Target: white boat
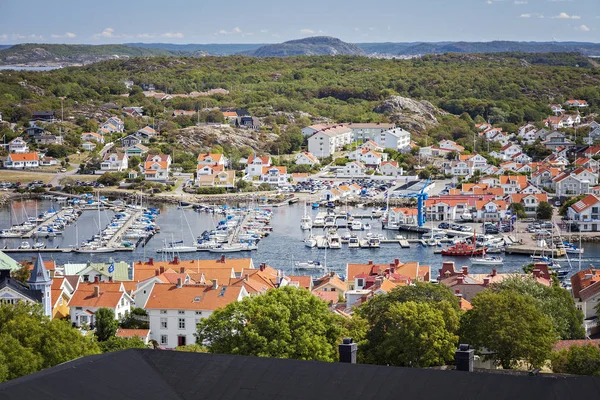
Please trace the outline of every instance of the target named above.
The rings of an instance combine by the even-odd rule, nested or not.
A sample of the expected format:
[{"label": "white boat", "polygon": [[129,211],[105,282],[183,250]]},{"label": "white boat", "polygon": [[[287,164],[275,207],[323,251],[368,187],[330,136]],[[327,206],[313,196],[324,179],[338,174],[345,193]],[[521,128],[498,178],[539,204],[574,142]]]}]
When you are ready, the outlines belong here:
[{"label": "white boat", "polygon": [[315,236],[317,248],[322,249],[324,249],[328,247],[328,241],[326,237],[324,236]]},{"label": "white boat", "polygon": [[196,246],[197,250],[200,251],[208,251],[212,248],[218,247],[219,245],[220,244],[214,241],[207,241],[209,242],[198,243]]},{"label": "white boat", "polygon": [[318,261],[310,261],[308,262],[296,262],[295,265],[296,268],[302,270],[323,270],[324,268],[322,264]]},{"label": "white boat", "polygon": [[19,238],[23,235],[21,233],[11,230],[2,230],[4,231],[0,231],[0,238]]},{"label": "white boat", "polygon": [[501,266],[503,262],[502,258],[498,256],[485,256],[478,258],[470,258],[471,263],[472,265],[491,266]]},{"label": "white boat", "polygon": [[362,230],[363,227],[361,222],[358,220],[353,220],[351,224],[351,230]]},{"label": "white boat", "polygon": [[333,232],[328,235],[328,247],[331,249],[341,249],[341,239],[337,232]]},{"label": "white boat", "polygon": [[362,230],[371,230],[371,225],[368,223],[364,224],[363,223]]},{"label": "white boat", "polygon": [[311,229],[313,225],[311,217],[309,215],[308,216],[306,202],[304,205],[304,214],[302,218],[301,219],[300,226],[302,230],[307,230]]},{"label": "white boat", "polygon": [[245,251],[255,250],[257,247],[239,243],[233,243],[235,244],[226,245],[228,244],[209,249],[209,252],[216,253],[227,253]]},{"label": "white boat", "polygon": [[84,246],[74,249],[75,252],[80,253],[108,253],[113,252],[116,250],[113,248],[103,246],[99,246],[94,244],[95,245]]},{"label": "white boat", "polygon": [[348,243],[348,247],[351,248],[359,248],[360,246],[359,240],[357,236],[355,235],[351,235]]},{"label": "white boat", "polygon": [[42,249],[46,248],[46,244],[42,242],[36,242],[33,246],[34,249]]},{"label": "white boat", "polygon": [[196,246],[174,245],[173,246],[169,246],[158,249],[157,250],[158,253],[185,253],[196,252],[197,250]]},{"label": "white boat", "polygon": [[317,242],[315,238],[311,236],[311,237],[305,239],[304,242],[305,246],[309,248],[313,248],[317,246]]},{"label": "white boat", "polygon": [[20,249],[24,249],[26,250],[31,249],[31,246],[29,242],[25,241],[24,240],[18,248]]}]

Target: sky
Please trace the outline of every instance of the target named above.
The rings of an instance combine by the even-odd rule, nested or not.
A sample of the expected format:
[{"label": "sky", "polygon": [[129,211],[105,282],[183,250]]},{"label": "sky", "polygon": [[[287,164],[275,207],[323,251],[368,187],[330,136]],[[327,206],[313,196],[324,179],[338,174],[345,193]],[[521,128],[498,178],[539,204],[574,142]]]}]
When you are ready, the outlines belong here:
[{"label": "sky", "polygon": [[104,44],[137,42],[156,43],[273,43],[319,35],[333,36],[347,42],[491,41],[496,40],[537,41],[573,41],[600,42],[600,0],[305,0],[299,1],[247,0],[210,1],[204,0],[100,0],[0,0],[0,44],[33,43],[67,43]]}]

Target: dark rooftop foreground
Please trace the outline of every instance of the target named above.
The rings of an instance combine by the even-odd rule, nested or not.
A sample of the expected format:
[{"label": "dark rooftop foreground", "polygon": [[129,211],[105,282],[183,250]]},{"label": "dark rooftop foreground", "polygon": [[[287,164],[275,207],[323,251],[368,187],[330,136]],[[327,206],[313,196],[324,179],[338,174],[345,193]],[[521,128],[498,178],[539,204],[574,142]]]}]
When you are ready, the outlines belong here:
[{"label": "dark rooftop foreground", "polygon": [[16,399],[20,400],[51,399],[162,399],[237,399],[326,399],[330,400],[407,399],[555,399],[600,398],[600,377],[543,375],[529,376],[492,373],[449,371],[403,368],[343,363],[325,363],[321,362],[151,350],[130,349],[124,351],[82,358],[33,374],[0,385],[0,399]]}]

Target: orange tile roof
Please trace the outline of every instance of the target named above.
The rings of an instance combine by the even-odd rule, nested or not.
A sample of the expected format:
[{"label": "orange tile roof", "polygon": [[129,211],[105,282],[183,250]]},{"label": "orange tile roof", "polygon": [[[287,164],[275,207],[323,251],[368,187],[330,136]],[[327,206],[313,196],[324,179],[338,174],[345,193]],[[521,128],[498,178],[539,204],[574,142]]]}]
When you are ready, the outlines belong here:
[{"label": "orange tile roof", "polygon": [[12,162],[36,161],[38,161],[39,160],[38,153],[34,152],[29,152],[31,153],[13,153],[9,154],[9,158],[10,158]]},{"label": "orange tile roof", "polygon": [[569,349],[574,346],[584,346],[590,344],[597,348],[600,344],[600,339],[577,339],[575,340],[561,340],[553,345],[553,351],[559,351],[565,349]]},{"label": "orange tile roof", "polygon": [[125,293],[117,291],[101,291],[97,297],[95,296],[93,291],[85,290],[78,288],[73,295],[68,305],[70,307],[91,307],[98,308],[103,307],[112,308],[116,308]]},{"label": "orange tile roof", "polygon": [[248,159],[247,163],[250,164],[256,159],[260,159],[262,164],[269,165],[271,160],[269,156],[259,156],[251,155]]},{"label": "orange tile roof", "polygon": [[210,157],[212,160],[212,162],[218,163],[221,159],[223,156],[222,154],[214,153],[203,153],[198,155],[197,160],[198,162],[202,162],[205,161],[206,158]]},{"label": "orange tile roof", "polygon": [[226,117],[238,117],[237,112],[231,111],[225,111],[227,112],[222,112],[223,116]]},{"label": "orange tile roof", "polygon": [[263,166],[262,169],[262,173],[263,175],[269,173],[270,170],[275,169],[282,175],[287,174],[287,167],[283,166]]},{"label": "orange tile roof", "polygon": [[207,269],[216,268],[226,268],[233,269],[236,273],[240,273],[245,269],[253,269],[253,262],[251,258],[227,258],[224,256],[215,260],[182,260],[178,259],[177,262],[171,261],[153,261],[143,262],[139,261],[134,263],[134,276],[138,281],[137,277],[138,271],[150,270],[154,276],[156,271],[162,267],[166,270],[170,268],[179,269],[182,267],[186,270],[190,270],[198,272],[203,272]]},{"label": "orange tile roof", "polygon": [[336,275],[332,276],[330,275],[326,275],[316,280],[313,288],[313,292],[320,291],[323,287],[328,286],[333,286],[337,289],[341,289],[343,291],[347,291],[347,282],[343,281]]},{"label": "orange tile roof", "polygon": [[144,169],[147,171],[152,169],[152,167],[156,164],[158,164],[161,169],[167,169],[168,167],[168,163],[165,161],[153,162],[155,161],[146,161],[144,165]]},{"label": "orange tile roof", "polygon": [[392,211],[396,213],[402,212],[405,216],[413,216],[418,214],[418,210],[414,208],[410,208],[400,207],[398,208],[393,208]]},{"label": "orange tile roof", "polygon": [[184,285],[178,289],[176,285],[168,284],[155,284],[152,289],[149,297],[144,308],[149,309],[168,309],[191,310],[215,310],[223,307],[230,303],[237,301],[243,289],[242,287],[220,286],[216,289],[212,289],[211,285]]},{"label": "orange tile roof", "polygon": [[599,282],[600,282],[600,270],[590,267],[590,268],[580,271],[575,274],[570,278],[571,280],[573,295],[574,298],[579,298],[581,291]]},{"label": "orange tile roof", "polygon": [[510,202],[513,203],[521,203],[525,197],[533,196],[537,198],[538,202],[548,202],[548,197],[547,193],[531,194],[526,194],[518,193],[516,194],[511,194],[510,197]]},{"label": "orange tile roof", "polygon": [[130,338],[137,337],[144,339],[149,336],[150,330],[148,329],[127,329],[119,328],[116,333],[115,336],[120,337]]},{"label": "orange tile roof", "polygon": [[579,212],[578,213],[583,211],[589,207],[599,202],[600,200],[599,198],[592,194],[588,194],[587,196],[572,205],[571,208],[577,212]]},{"label": "orange tile roof", "polygon": [[296,276],[298,275],[287,276],[290,280],[290,282],[297,282],[299,287],[304,288],[310,290],[312,285],[312,278],[313,277],[304,275]]},{"label": "orange tile roof", "polygon": [[334,291],[318,291],[312,290],[312,294],[316,296],[330,304],[337,304],[339,300],[339,293]]}]

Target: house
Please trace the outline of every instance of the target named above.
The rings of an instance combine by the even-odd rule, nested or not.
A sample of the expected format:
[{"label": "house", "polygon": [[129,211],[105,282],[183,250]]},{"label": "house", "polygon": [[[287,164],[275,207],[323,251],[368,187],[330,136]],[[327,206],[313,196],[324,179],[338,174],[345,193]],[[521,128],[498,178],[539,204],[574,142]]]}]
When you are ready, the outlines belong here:
[{"label": "house", "polygon": [[476,201],[475,209],[476,213],[476,218],[479,220],[495,221],[506,218],[506,212],[508,208],[509,204],[502,200],[482,200],[480,201]]},{"label": "house", "polygon": [[439,148],[454,151],[460,153],[464,151],[464,147],[451,140],[446,140],[439,141]]},{"label": "house", "polygon": [[270,156],[260,156],[252,155],[248,158],[245,173],[251,178],[257,176],[261,176],[264,167],[269,167],[273,164]]},{"label": "house", "polygon": [[[365,142],[369,140],[373,140],[377,142],[377,137],[383,132],[391,130],[395,128],[395,123],[349,123],[347,124],[343,124],[351,130],[352,137],[352,141],[360,141]],[[319,154],[314,152],[313,152],[315,154]]]},{"label": "house", "polygon": [[312,167],[320,163],[319,159],[311,153],[309,152],[304,151],[299,153],[295,155],[294,160],[295,158],[295,164],[300,165],[308,165]]},{"label": "house", "polygon": [[184,116],[188,116],[188,117],[196,115],[196,111],[192,110],[174,110],[171,115],[173,117]]},{"label": "house", "polygon": [[564,172],[554,178],[553,179],[553,187],[558,197],[566,197],[580,195],[589,193],[589,188],[597,185],[598,175],[586,168],[578,168],[570,172]]},{"label": "house", "polygon": [[589,106],[588,102],[585,100],[570,99],[566,101],[565,104],[567,107],[571,107],[584,108]]},{"label": "house", "polygon": [[337,170],[337,177],[344,177],[355,178],[362,177],[366,176],[367,169],[365,165],[358,161],[353,161],[348,163],[343,167]]},{"label": "house", "polygon": [[96,147],[97,144],[93,142],[83,142],[81,146],[83,150],[88,151],[93,151]]},{"label": "house", "polygon": [[54,111],[34,111],[32,115],[31,121],[37,121],[49,123],[53,123],[57,121],[56,115]]},{"label": "house", "polygon": [[39,165],[42,166],[54,166],[59,165],[59,161],[56,159],[52,157],[45,156],[39,160]]},{"label": "house", "polygon": [[555,167],[543,166],[534,171],[531,175],[531,181],[534,185],[548,189],[553,189],[553,178],[557,176],[561,173],[560,169]]},{"label": "house", "polygon": [[11,277],[11,269],[4,267],[0,270],[0,302],[5,303],[14,304],[20,301],[28,303],[41,303],[44,315],[52,318],[52,280],[39,253],[26,285],[16,280]]},{"label": "house", "polygon": [[30,137],[34,139],[44,134],[49,134],[49,132],[45,131],[45,129],[35,124],[32,124],[32,125],[26,128],[26,134]]},{"label": "house", "polygon": [[434,146],[429,146],[427,147],[420,147],[419,152],[420,156],[427,157],[440,157],[447,158],[449,154],[456,152],[457,151],[449,148],[442,148]]},{"label": "house", "polygon": [[257,117],[245,116],[240,116],[242,117],[237,117],[235,120],[235,126],[241,128],[254,129],[258,130],[260,127],[260,121]]},{"label": "house", "polygon": [[44,134],[34,138],[35,143],[38,144],[44,145],[61,144],[63,143],[63,137],[59,135],[48,134]]},{"label": "house", "polygon": [[136,156],[141,156],[149,151],[149,148],[139,143],[126,148],[124,148],[124,152],[129,156],[127,157]]},{"label": "house", "polygon": [[379,167],[379,172],[384,175],[389,176],[399,176],[403,174],[403,169],[399,167],[399,165],[397,161],[383,161]]},{"label": "house", "polygon": [[222,154],[216,154],[210,153],[206,152],[208,153],[203,153],[198,155],[197,160],[198,166],[205,165],[218,165],[225,166],[227,162],[226,157]]},{"label": "house", "polygon": [[399,208],[391,208],[388,214],[387,223],[387,228],[396,228],[402,225],[413,225],[417,223],[418,210],[415,208],[408,208],[403,207]]},{"label": "house", "polygon": [[68,304],[75,290],[75,289],[66,277],[55,277],[52,279],[51,292],[52,314],[52,319],[65,319],[69,317],[70,311]]},{"label": "house", "polygon": [[358,161],[362,163],[366,166],[372,169],[377,169],[382,162],[383,161],[387,160],[387,153],[380,153],[367,149],[358,149],[348,154],[348,159]]},{"label": "house", "polygon": [[577,225],[580,232],[598,232],[600,225],[600,198],[593,194],[589,194],[571,206],[567,211],[568,220],[572,223]]},{"label": "house", "polygon": [[334,153],[341,150],[346,145],[350,144],[353,140],[352,129],[343,125],[332,125],[334,126],[324,128],[321,130],[314,133],[308,140],[308,151],[319,158],[329,157]]},{"label": "house", "polygon": [[472,163],[466,161],[454,160],[444,164],[444,170],[446,174],[450,174],[454,176],[464,176],[471,175],[474,171]]},{"label": "house", "polygon": [[197,170],[196,172],[197,176],[206,175],[212,175],[219,172],[223,171],[225,168],[224,166],[216,163],[211,165],[202,164],[197,166]]},{"label": "house", "polygon": [[29,152],[28,144],[24,141],[22,137],[17,137],[15,138],[9,142],[8,147],[9,153],[18,153],[20,154]]},{"label": "house", "polygon": [[170,155],[160,154],[149,154],[146,158],[144,165],[144,175],[145,179],[151,181],[164,182],[169,179],[169,171],[171,163],[171,159]]},{"label": "house", "polygon": [[196,181],[196,185],[200,187],[218,187],[231,188],[235,187],[235,171],[227,171],[223,170],[223,171],[212,173],[214,174],[197,175]]},{"label": "house", "polygon": [[431,282],[431,270],[430,266],[420,265],[420,262],[410,262],[402,263],[399,259],[395,259],[394,261],[388,264],[376,264],[371,260],[367,263],[346,263],[346,274],[348,282],[348,290],[360,290],[367,287],[371,278],[383,277],[399,283],[409,284],[412,282]]},{"label": "house", "polygon": [[148,345],[150,340],[150,329],[128,329],[118,328],[115,336],[122,338],[138,338],[144,342],[144,344]]},{"label": "house", "polygon": [[585,157],[580,157],[575,160],[573,164],[577,167],[581,167],[589,169],[593,171],[598,171],[600,167],[600,162],[594,159]]},{"label": "house", "polygon": [[600,331],[600,325],[598,322],[596,307],[600,301],[600,270],[590,266],[590,268],[580,271],[571,276],[572,293],[575,300],[575,305],[578,310],[581,310],[584,316],[584,324],[586,331],[586,335],[589,336],[596,334]]},{"label": "house", "polygon": [[510,143],[501,148],[499,152],[504,156],[500,158],[504,160],[508,160],[512,159],[515,155],[522,153],[522,148],[518,144]]},{"label": "house", "polygon": [[142,143],[142,139],[139,137],[135,135],[127,135],[127,136],[121,139],[121,143],[122,147],[126,148]]},{"label": "house", "polygon": [[388,130],[384,131],[375,136],[375,142],[383,147],[400,151],[410,151],[410,146],[411,136],[410,132],[400,128],[395,128]]},{"label": "house", "polygon": [[19,153],[9,154],[4,162],[4,167],[7,168],[20,169],[31,168],[35,168],[39,167],[39,157],[37,152],[31,152],[27,153]]},{"label": "house", "polygon": [[101,125],[100,124],[100,128],[111,133],[120,133],[124,132],[124,125],[123,121],[119,118],[115,116],[113,116],[109,118]]},{"label": "house", "polygon": [[99,308],[107,308],[113,310],[115,319],[118,320],[130,311],[133,301],[131,297],[125,290],[122,283],[114,282],[107,283],[98,280],[88,283],[80,283],[69,301],[70,315],[71,323],[77,327],[88,326],[91,328],[95,327],[96,322],[95,313]]},{"label": "house", "polygon": [[565,111],[562,106],[563,105],[557,104],[550,104],[549,107],[555,115],[559,115],[563,113]]},{"label": "house", "polygon": [[556,131],[548,134],[545,139],[542,143],[545,147],[550,149],[555,150],[562,147],[569,148],[574,146],[574,143],[569,139],[567,139],[565,134],[561,132]]},{"label": "house", "polygon": [[288,180],[287,167],[283,166],[273,166],[267,167],[263,167],[260,179],[261,182],[279,186],[287,184]]},{"label": "house", "polygon": [[321,192],[321,199],[327,201],[336,201],[341,199],[343,194],[338,188],[333,187],[330,189],[326,189]]},{"label": "house", "polygon": [[104,144],[104,137],[101,135],[97,133],[93,132],[86,132],[81,134],[81,139],[83,142],[90,141],[95,141],[99,143]]},{"label": "house", "polygon": [[525,213],[527,214],[527,217],[535,217],[536,215],[537,208],[541,202],[548,202],[548,195],[545,193],[535,193],[530,194],[520,193],[515,193],[517,194],[512,194],[507,197],[507,204],[519,203],[523,204]]},{"label": "house", "polygon": [[331,304],[337,304],[339,297],[344,298],[347,288],[347,284],[334,272],[330,272],[323,276],[314,280],[313,283],[313,287],[311,291],[312,294]]},{"label": "house", "polygon": [[498,185],[503,188],[506,194],[518,193],[522,190],[526,188],[528,184],[527,176],[523,175],[502,175],[499,177],[499,181]]},{"label": "house", "polygon": [[303,136],[308,137],[306,136],[311,136],[315,133],[324,129],[325,128],[330,127],[330,125],[326,124],[315,124],[306,127],[302,129],[302,132]]},{"label": "house", "polygon": [[233,110],[224,110],[223,112],[222,110],[223,118],[230,123],[235,123],[238,117],[237,111]]},{"label": "house", "polygon": [[180,278],[176,284],[166,283],[155,283],[150,290],[149,296],[144,306],[148,314],[150,329],[150,339],[157,341],[163,348],[172,348],[196,343],[196,326],[201,319],[209,317],[216,310],[236,301],[240,301],[249,294],[243,286],[220,286],[216,279],[209,285],[184,285]]},{"label": "house", "polygon": [[147,126],[137,131],[135,135],[141,138],[143,144],[149,143],[150,139],[154,138],[158,133],[155,129],[150,126]]},{"label": "house", "polygon": [[135,118],[142,117],[144,113],[143,108],[144,107],[123,107],[123,113],[131,117]]},{"label": "house", "polygon": [[372,150],[376,152],[383,152],[385,148],[374,141],[372,140],[367,140],[367,141],[360,145],[359,148]]},{"label": "house", "polygon": [[127,154],[123,153],[106,153],[101,164],[101,170],[104,171],[121,172],[127,170],[128,166],[128,158]]}]

